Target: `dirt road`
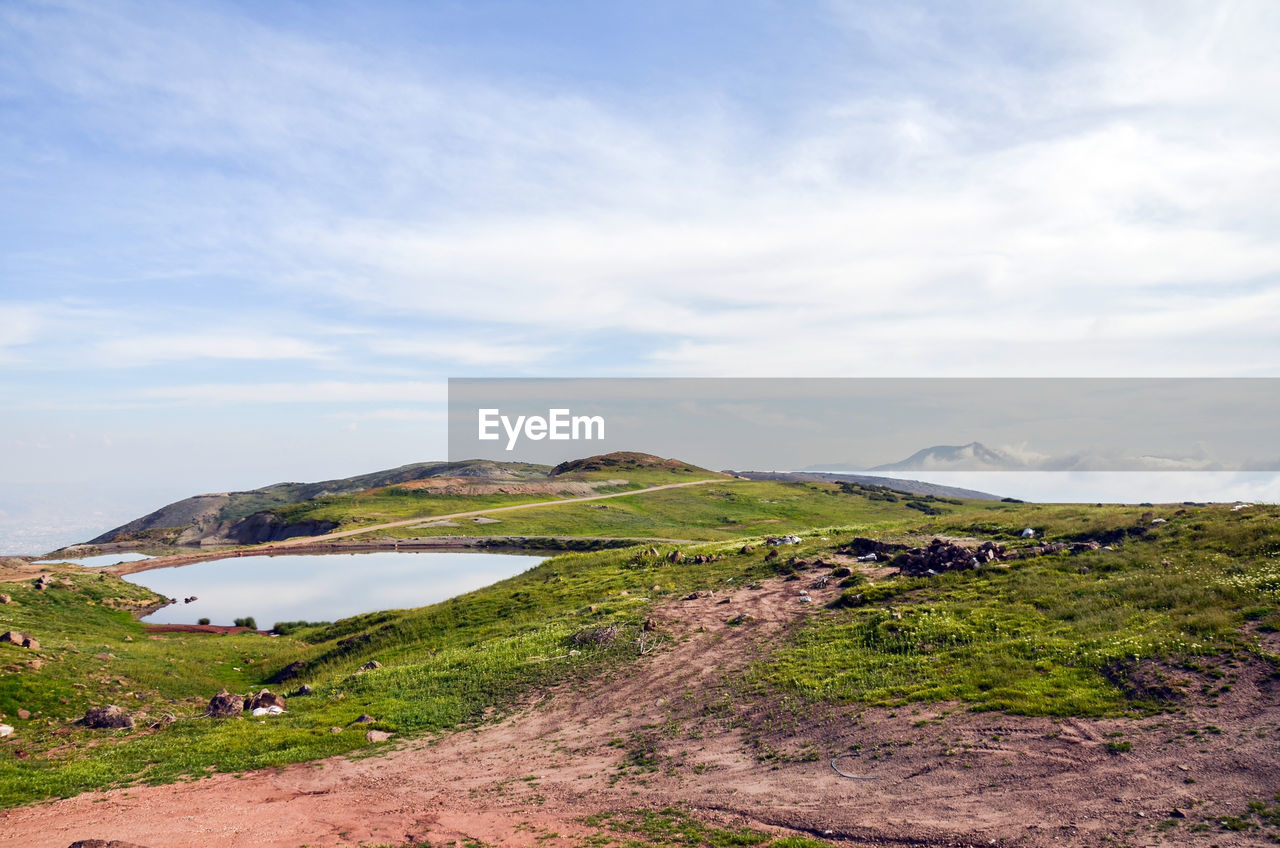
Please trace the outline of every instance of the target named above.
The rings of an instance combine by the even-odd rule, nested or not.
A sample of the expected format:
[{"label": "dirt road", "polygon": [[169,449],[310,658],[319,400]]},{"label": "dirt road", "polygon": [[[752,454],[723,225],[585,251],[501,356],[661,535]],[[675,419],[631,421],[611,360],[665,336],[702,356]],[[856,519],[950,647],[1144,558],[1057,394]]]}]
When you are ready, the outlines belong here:
[{"label": "dirt road", "polygon": [[[974,713],[953,705],[905,706],[895,710],[812,706],[780,696],[761,698],[740,683],[743,671],[790,628],[817,614],[838,589],[776,579],[761,586],[671,603],[656,612],[664,642],[629,668],[580,689],[562,688],[495,724],[430,740],[393,741],[386,754],[357,760],[337,759],[238,776],[218,775],[198,782],[101,793],[0,813],[0,847],[61,848],[81,838],[123,839],[154,848],[205,845],[287,848],[476,839],[488,845],[568,847],[591,830],[581,819],[592,811],[681,806],[715,822],[808,834],[850,845],[1260,845],[1261,833],[1223,829],[1219,822],[1280,791],[1280,697],[1267,669],[1245,663],[1214,686],[1230,681],[1213,705],[1190,699],[1176,712],[1140,719],[1076,720]],[[832,771],[831,758],[846,754],[840,768],[875,780],[846,780]],[[726,622],[741,613],[751,617],[735,627]],[[798,600],[804,587],[814,603]]]}]

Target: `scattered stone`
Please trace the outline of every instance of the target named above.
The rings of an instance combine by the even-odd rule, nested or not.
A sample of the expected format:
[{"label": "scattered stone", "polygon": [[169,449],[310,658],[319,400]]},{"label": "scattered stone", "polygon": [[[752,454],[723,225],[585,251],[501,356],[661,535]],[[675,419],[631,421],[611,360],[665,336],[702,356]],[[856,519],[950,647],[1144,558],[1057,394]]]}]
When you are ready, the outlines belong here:
[{"label": "scattered stone", "polygon": [[378,730],[374,729],[375,730],[369,730],[365,735],[367,740],[374,743],[386,741],[390,739],[392,735],[390,732]]},{"label": "scattered stone", "polygon": [[775,549],[770,551],[765,557],[765,561],[773,561],[778,559],[779,557],[778,551]]},{"label": "scattered stone", "polygon": [[282,696],[272,693],[267,688],[250,697],[244,705],[245,709],[255,712],[260,709],[264,709],[272,707],[276,707],[283,711],[286,706],[286,701]]},{"label": "scattered stone", "polygon": [[30,711],[29,711],[24,708],[19,708],[16,712],[19,719],[25,720],[29,719],[31,715]]},{"label": "scattered stone", "polygon": [[674,564],[678,564],[684,560],[684,555],[678,550],[676,550],[667,556],[667,561]]},{"label": "scattered stone", "polygon": [[237,717],[244,711],[244,699],[241,695],[229,693],[224,689],[211,698],[205,714],[210,717],[224,718]]},{"label": "scattered stone", "polygon": [[114,654],[107,652],[101,652],[94,655],[95,658],[101,661],[108,661],[115,658]]},{"label": "scattered stone", "polygon": [[132,642],[133,640],[132,636],[128,635],[124,635],[123,641],[128,642]]},{"label": "scattered stone", "polygon": [[6,594],[0,594],[0,604],[6,605],[12,603],[12,599],[10,595]]},{"label": "scattered stone", "polygon": [[344,728],[333,726],[335,727],[331,727],[329,732],[333,734],[342,733]]},{"label": "scattered stone", "polygon": [[742,554],[750,554],[755,550],[754,546],[749,544],[741,546],[739,553]]},{"label": "scattered stone", "polygon": [[39,591],[45,591],[48,587],[49,583],[46,575],[41,575],[33,581],[34,588]]},{"label": "scattered stone", "polygon": [[356,719],[355,718],[355,723],[373,723],[377,720],[369,714],[363,714]]},{"label": "scattered stone", "polygon": [[67,848],[146,848],[136,843],[113,840],[88,839],[74,842]]},{"label": "scattered stone", "polygon": [[382,667],[381,663],[375,660],[372,660],[359,667],[358,671],[363,671],[374,670]]},{"label": "scattered stone", "polygon": [[651,618],[646,618],[642,625],[642,630],[646,632],[651,632],[656,630],[658,626],[656,621]]},{"label": "scattered stone", "polygon": [[934,538],[927,548],[913,548],[899,555],[892,561],[901,573],[910,576],[931,576],[947,571],[966,570],[976,568],[985,563],[997,561],[1005,557],[1005,547],[987,541],[974,550]]},{"label": "scattered stone", "polygon": [[661,591],[661,585],[655,584],[650,587],[650,591],[654,593]]},{"label": "scattered stone", "polygon": [[97,729],[132,729],[134,725],[134,718],[117,705],[109,705],[104,707],[97,707],[89,709],[81,721],[87,727]]},{"label": "scattered stone", "polygon": [[1187,812],[1180,808],[1175,807],[1170,811],[1169,816],[1176,819],[1183,819],[1187,818]]},{"label": "scattered stone", "polygon": [[293,696],[308,696],[312,694],[313,690],[311,686],[304,684],[294,691]]}]

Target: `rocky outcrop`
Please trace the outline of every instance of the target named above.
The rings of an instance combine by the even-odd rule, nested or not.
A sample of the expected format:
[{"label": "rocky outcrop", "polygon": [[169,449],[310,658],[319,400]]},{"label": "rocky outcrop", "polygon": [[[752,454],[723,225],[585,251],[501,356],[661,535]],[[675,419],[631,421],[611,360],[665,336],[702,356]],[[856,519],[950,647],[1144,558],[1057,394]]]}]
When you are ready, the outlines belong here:
[{"label": "rocky outcrop", "polygon": [[230,693],[224,689],[212,697],[205,714],[210,717],[221,718],[239,717],[244,710],[244,698],[240,695]]},{"label": "rocky outcrop", "polygon": [[308,520],[296,522],[289,522],[272,512],[259,512],[238,521],[228,527],[221,535],[227,541],[239,544],[255,544],[277,541],[295,537],[320,535],[330,532],[339,526],[336,522],[317,520]]},{"label": "rocky outcrop", "polygon": [[40,646],[39,642],[34,638],[27,634],[17,631],[8,631],[0,635],[0,643],[7,643],[32,650],[38,650]]},{"label": "rocky outcrop", "polygon": [[132,729],[134,725],[134,718],[118,706],[114,705],[91,708],[80,721],[87,727],[95,729]]}]

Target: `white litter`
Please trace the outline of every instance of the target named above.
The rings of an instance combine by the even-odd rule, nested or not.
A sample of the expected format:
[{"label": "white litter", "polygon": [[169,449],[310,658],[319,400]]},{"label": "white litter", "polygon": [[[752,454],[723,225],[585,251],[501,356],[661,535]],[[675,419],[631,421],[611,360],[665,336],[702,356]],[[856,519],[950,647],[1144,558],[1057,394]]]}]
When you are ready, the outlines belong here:
[{"label": "white litter", "polygon": [[255,708],[252,712],[253,717],[266,716],[272,716],[281,714],[285,712],[284,709],[276,705],[271,705],[271,706]]},{"label": "white litter", "polygon": [[12,726],[5,724],[0,724],[0,737],[6,737],[10,735],[14,732],[14,728]]}]

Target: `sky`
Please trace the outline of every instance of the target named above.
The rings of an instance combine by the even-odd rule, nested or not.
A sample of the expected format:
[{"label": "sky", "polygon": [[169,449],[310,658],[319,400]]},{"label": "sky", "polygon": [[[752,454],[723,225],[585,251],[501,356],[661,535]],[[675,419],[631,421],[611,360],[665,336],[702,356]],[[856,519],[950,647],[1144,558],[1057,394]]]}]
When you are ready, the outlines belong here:
[{"label": "sky", "polygon": [[1272,2],[666,2],[36,2],[0,0],[0,552],[102,530],[187,494],[333,477],[444,457],[447,377],[808,376],[1280,377],[1280,6]]}]

